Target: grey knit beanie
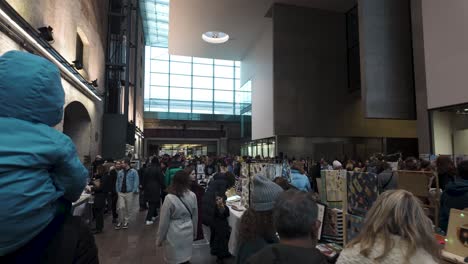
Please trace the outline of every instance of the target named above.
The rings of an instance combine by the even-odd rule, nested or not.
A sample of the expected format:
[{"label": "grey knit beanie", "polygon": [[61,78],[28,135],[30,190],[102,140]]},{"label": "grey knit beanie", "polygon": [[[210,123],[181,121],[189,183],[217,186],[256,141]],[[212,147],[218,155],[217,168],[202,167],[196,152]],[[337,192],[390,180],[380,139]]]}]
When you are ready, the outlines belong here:
[{"label": "grey knit beanie", "polygon": [[268,211],[273,209],[275,201],[279,195],[283,192],[283,189],[278,185],[272,181],[265,177],[261,175],[256,175],[253,180],[253,190],[251,196],[251,206],[253,210],[258,211]]}]

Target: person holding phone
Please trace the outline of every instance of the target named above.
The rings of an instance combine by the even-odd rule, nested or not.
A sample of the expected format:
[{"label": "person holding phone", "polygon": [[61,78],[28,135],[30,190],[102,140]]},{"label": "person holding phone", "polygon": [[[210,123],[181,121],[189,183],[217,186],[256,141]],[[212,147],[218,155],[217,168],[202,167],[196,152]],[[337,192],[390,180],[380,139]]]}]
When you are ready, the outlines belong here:
[{"label": "person holding phone", "polygon": [[224,259],[232,257],[232,256],[229,252],[228,246],[230,235],[230,227],[228,222],[229,214],[229,208],[227,208],[226,203],[227,198],[225,194],[227,190],[235,185],[235,175],[227,171],[227,167],[223,160],[218,160],[218,173],[215,174],[210,182],[207,190],[203,198],[202,209],[203,215],[202,219],[204,224],[210,227],[211,234],[210,239],[210,244],[211,254],[217,257],[217,263],[223,263]]}]

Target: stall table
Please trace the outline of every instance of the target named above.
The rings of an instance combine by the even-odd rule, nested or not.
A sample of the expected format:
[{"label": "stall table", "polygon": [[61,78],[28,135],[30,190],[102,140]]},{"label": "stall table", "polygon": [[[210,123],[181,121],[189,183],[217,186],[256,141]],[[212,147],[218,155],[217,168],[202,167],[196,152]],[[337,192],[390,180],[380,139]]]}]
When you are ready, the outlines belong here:
[{"label": "stall table", "polygon": [[442,263],[453,264],[451,263],[460,264],[467,264],[465,263],[463,258],[454,254],[448,252],[444,250],[442,250]]}]

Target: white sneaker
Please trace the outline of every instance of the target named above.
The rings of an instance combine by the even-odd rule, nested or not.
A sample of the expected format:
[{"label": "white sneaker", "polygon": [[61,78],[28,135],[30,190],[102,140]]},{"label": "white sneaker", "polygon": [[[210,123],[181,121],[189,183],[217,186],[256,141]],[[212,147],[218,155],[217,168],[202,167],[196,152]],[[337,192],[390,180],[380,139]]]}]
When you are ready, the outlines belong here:
[{"label": "white sneaker", "polygon": [[158,218],[156,217],[152,217],[152,220],[150,221],[154,221]]},{"label": "white sneaker", "polygon": [[152,225],[155,223],[152,221],[146,221],[146,225]]}]

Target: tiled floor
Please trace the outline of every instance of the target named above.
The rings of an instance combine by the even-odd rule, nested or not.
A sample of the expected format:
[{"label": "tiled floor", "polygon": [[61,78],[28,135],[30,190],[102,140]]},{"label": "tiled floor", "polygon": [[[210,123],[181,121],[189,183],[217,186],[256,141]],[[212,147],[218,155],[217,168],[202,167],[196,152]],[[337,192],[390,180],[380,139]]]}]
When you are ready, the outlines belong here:
[{"label": "tiled floor", "polygon": [[[96,241],[99,251],[100,264],[160,264],[164,263],[162,248],[158,248],[155,243],[158,224],[156,223],[151,226],[146,226],[145,223],[146,212],[137,212],[138,205],[135,205],[136,209],[130,222],[129,229],[125,230],[114,230],[111,221],[111,215],[105,215],[105,223],[104,232],[95,236]],[[196,264],[207,264],[216,263],[216,258],[211,256],[209,252],[209,245],[207,240],[195,242],[191,263]],[[234,263],[234,258],[225,262],[227,264]]]}]

